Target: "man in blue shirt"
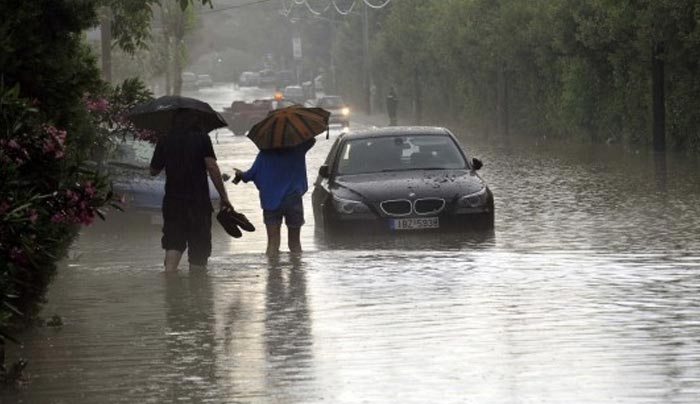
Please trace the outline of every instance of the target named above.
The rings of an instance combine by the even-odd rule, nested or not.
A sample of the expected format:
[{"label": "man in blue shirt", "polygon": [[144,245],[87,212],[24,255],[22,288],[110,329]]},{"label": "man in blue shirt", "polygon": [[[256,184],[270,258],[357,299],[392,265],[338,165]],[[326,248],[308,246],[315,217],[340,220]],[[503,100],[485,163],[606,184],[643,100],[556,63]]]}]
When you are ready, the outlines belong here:
[{"label": "man in blue shirt", "polygon": [[258,189],[268,240],[266,253],[273,256],[279,252],[281,227],[283,217],[288,230],[288,244],[290,252],[301,253],[300,230],[304,222],[302,196],[308,189],[305,157],[307,152],[316,143],[314,138],[293,148],[285,149],[264,150],[259,152],[251,168],[246,171],[235,169],[234,184],[241,180],[245,182],[253,181]]}]

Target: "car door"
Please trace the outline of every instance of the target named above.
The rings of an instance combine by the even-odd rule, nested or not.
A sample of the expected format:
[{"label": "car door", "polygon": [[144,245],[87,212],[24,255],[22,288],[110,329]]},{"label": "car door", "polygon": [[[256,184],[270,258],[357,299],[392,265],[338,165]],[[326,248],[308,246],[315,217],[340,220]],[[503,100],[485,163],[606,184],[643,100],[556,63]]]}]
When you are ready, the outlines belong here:
[{"label": "car door", "polygon": [[[317,226],[323,226],[324,222],[324,213],[327,205],[331,200],[332,196],[330,190],[331,185],[334,175],[335,160],[342,141],[342,136],[336,139],[329,152],[324,163],[319,169],[316,180],[314,182],[314,188],[312,192],[312,203],[315,221]],[[323,169],[328,175],[321,175]]]}]

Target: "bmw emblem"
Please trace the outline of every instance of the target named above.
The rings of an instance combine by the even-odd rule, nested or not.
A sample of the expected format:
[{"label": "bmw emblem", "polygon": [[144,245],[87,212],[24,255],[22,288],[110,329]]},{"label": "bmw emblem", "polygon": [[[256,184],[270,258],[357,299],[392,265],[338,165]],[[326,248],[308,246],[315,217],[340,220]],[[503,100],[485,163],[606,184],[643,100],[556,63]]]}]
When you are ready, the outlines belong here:
[{"label": "bmw emblem", "polygon": [[417,195],[413,192],[411,192],[407,195],[411,198],[412,198],[416,196]]}]

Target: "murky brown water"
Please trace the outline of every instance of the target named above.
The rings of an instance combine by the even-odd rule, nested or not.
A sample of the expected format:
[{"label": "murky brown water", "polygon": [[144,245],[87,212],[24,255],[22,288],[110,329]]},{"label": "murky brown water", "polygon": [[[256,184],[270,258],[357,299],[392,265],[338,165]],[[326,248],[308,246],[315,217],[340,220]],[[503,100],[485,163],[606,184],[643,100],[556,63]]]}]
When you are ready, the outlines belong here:
[{"label": "murky brown water", "polygon": [[[121,214],[85,230],[51,289],[45,315],[60,314],[66,323],[61,329],[40,328],[21,336],[26,346],[11,353],[30,359],[28,386],[2,391],[1,402],[42,403],[465,403],[697,403],[700,399],[700,178],[698,161],[670,154],[665,162],[614,146],[564,146],[461,138],[465,147],[486,162],[482,173],[496,196],[496,228],[494,233],[386,239],[366,238],[329,245],[316,238],[307,194],[307,224],[302,233],[305,252],[299,259],[284,253],[276,263],[264,258],[265,239],[254,185],[228,186],[234,205],[257,223],[260,230],[235,241],[215,227],[214,255],[208,272],[188,272],[166,277],[161,271],[160,233],[149,212]],[[223,169],[249,166],[256,148],[244,138],[222,133],[216,147]],[[309,169],[311,182],[331,143],[323,140],[311,151]],[[217,88],[205,94],[215,105],[231,95]]]}]

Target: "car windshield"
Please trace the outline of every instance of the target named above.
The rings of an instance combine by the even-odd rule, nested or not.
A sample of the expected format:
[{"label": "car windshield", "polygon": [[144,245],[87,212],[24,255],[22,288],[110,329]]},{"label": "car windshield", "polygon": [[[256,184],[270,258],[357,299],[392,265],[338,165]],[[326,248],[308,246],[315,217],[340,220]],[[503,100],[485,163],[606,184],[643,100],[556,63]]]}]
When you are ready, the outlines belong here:
[{"label": "car windshield", "polygon": [[463,169],[467,167],[466,162],[456,143],[449,136],[437,135],[406,135],[349,140],[342,146],[337,168],[338,175],[345,175],[394,171],[434,169]]},{"label": "car windshield", "polygon": [[288,96],[299,96],[303,95],[303,91],[301,87],[288,87],[284,89],[284,94]]},{"label": "car windshield", "polygon": [[341,98],[339,97],[324,97],[319,100],[318,105],[319,107],[324,108],[339,108],[343,107],[343,102]]}]

